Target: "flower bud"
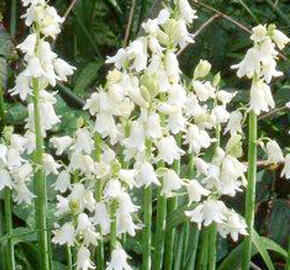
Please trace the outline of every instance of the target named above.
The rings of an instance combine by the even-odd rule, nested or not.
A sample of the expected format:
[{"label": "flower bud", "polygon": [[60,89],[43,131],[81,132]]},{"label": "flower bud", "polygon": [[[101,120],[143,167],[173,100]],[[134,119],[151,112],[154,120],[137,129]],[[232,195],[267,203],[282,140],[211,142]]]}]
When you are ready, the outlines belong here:
[{"label": "flower bud", "polygon": [[121,169],[121,165],[119,161],[118,160],[114,160],[111,165],[112,174],[114,175],[118,175],[118,174]]},{"label": "flower bud", "polygon": [[157,32],[157,36],[158,40],[160,43],[161,44],[164,46],[168,46],[170,42],[169,36],[164,32],[162,30],[158,30]]},{"label": "flower bud", "polygon": [[221,79],[220,72],[218,72],[214,77],[213,82],[213,86],[216,87],[219,85]]},{"label": "flower bud", "polygon": [[145,100],[148,102],[152,99],[151,98],[150,94],[148,90],[145,86],[141,85],[140,90],[141,95],[144,99]]},{"label": "flower bud", "polygon": [[115,69],[111,71],[109,71],[109,72],[106,77],[106,78],[108,82],[108,84],[113,84],[119,82],[122,78],[122,74],[119,70]]},{"label": "flower bud", "polygon": [[71,211],[73,214],[77,214],[79,212],[80,208],[80,206],[78,200],[74,199],[71,199],[69,202],[69,207]]},{"label": "flower bud", "polygon": [[207,76],[211,69],[211,65],[207,60],[203,60],[201,59],[199,63],[195,69],[194,72],[194,79],[201,78],[205,78],[203,77]]},{"label": "flower bud", "polygon": [[3,136],[5,140],[8,144],[10,144],[10,140],[12,135],[14,131],[14,127],[12,126],[5,126],[3,130]]},{"label": "flower bud", "polygon": [[158,76],[156,73],[152,73],[146,72],[141,77],[140,81],[141,85],[142,85],[147,88],[151,97],[155,97],[158,93],[159,91]]},{"label": "flower bud", "polygon": [[169,36],[172,41],[176,35],[176,31],[178,26],[178,22],[174,19],[169,19],[165,22],[164,27],[165,33]]},{"label": "flower bud", "polygon": [[242,144],[241,140],[242,136],[237,134],[235,135],[233,135],[229,140],[226,146],[226,152],[230,155],[237,158],[241,157],[243,155]]}]

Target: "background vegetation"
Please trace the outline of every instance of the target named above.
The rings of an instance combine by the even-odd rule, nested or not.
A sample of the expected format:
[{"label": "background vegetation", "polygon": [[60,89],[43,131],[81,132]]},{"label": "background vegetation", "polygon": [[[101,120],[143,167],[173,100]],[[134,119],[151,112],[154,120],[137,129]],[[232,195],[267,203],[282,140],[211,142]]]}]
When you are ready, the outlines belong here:
[{"label": "background vegetation", "polygon": [[[140,32],[140,27],[142,20],[150,16],[160,9],[160,4],[158,0],[55,0],[49,2],[58,9],[59,13],[66,16],[62,34],[55,42],[55,48],[57,52],[79,69],[68,84],[55,87],[59,91],[57,107],[57,113],[62,115],[62,123],[51,132],[59,134],[73,132],[81,119],[89,118],[87,114],[81,110],[84,101],[91,93],[97,85],[101,84],[108,68],[104,63],[106,55],[112,55],[128,40],[134,39]],[[199,18],[191,27],[192,33],[197,33],[195,44],[189,46],[180,56],[183,71],[189,77],[200,58],[209,60],[212,64],[215,71],[221,71],[225,88],[231,88],[239,92],[238,97],[234,101],[238,103],[244,103],[248,98],[249,83],[245,82],[237,82],[234,71],[229,68],[233,64],[239,62],[246,50],[250,45],[248,29],[259,23],[275,23],[285,34],[290,35],[290,3],[286,0],[209,0],[196,3],[192,1],[192,5],[196,7]],[[279,178],[281,167],[261,167],[258,174],[256,228],[260,235],[266,236],[274,240],[287,249],[287,237],[290,233],[290,203],[289,198],[290,182]],[[0,28],[0,74],[6,90],[12,87],[15,76],[21,69],[21,62],[14,46],[22,41],[26,31],[20,16],[23,12],[20,1],[12,0],[0,0],[0,11],[3,19]],[[290,147],[288,132],[290,120],[290,114],[285,110],[280,109],[290,98],[290,50],[288,46],[279,67],[285,75],[277,79],[272,87],[278,111],[260,121],[259,135],[267,136],[278,140],[282,148]],[[34,216],[31,209],[14,206],[13,210],[15,227],[16,257],[18,264],[22,265],[24,269],[37,269],[35,239],[36,235],[30,232],[34,225]],[[27,114],[25,107],[18,99],[5,95],[8,106],[7,124],[16,125],[17,131],[21,133],[23,124]],[[220,261],[230,253],[237,244],[226,240],[219,239],[218,260]],[[127,250],[131,248],[131,255],[136,261],[140,256],[140,248],[137,240],[127,241]],[[54,246],[54,263],[57,269],[64,269],[62,263],[64,259],[63,251]],[[49,186],[49,215],[50,225],[54,224],[53,220],[55,193]],[[284,269],[283,260],[271,253],[276,269]],[[243,213],[243,197],[231,202]],[[258,254],[253,261],[262,269],[267,269]],[[128,26],[131,11],[133,12],[132,23]],[[124,38],[128,29],[128,39]],[[0,224],[0,233],[4,225]],[[258,158],[263,161],[263,154]],[[0,214],[4,214],[1,208]]]}]

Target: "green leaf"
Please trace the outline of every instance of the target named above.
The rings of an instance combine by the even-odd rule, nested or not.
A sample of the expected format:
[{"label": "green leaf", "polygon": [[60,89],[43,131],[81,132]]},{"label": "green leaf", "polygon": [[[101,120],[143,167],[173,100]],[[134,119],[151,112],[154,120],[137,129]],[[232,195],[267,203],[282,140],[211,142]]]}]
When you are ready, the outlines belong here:
[{"label": "green leaf", "polygon": [[268,253],[267,248],[265,245],[265,244],[261,239],[261,238],[256,231],[253,231],[253,237],[252,239],[253,243],[258,251],[262,257],[269,270],[275,270],[275,268]]},{"label": "green leaf", "polygon": [[[264,247],[262,251],[264,255],[266,250],[267,255],[268,253],[267,250],[271,250],[276,252],[280,255],[285,259],[287,258],[287,252],[280,246],[275,242],[268,238],[259,236],[255,230],[254,233],[254,237],[253,241],[254,245],[252,249],[252,257],[258,253],[259,252],[256,246],[259,242],[259,244]],[[239,269],[240,266],[242,262],[242,257],[241,255],[243,251],[243,243],[245,242],[241,242],[238,246],[233,249],[230,254],[226,257],[218,268],[218,270],[230,270]],[[268,269],[275,269],[271,261],[271,260],[269,265],[267,264]],[[267,257],[266,260],[270,259],[268,254],[268,259]],[[268,267],[272,264],[271,268]],[[261,255],[263,258],[265,261],[265,258]],[[260,238],[257,240],[258,236]]]},{"label": "green leaf", "polygon": [[87,65],[80,73],[77,79],[74,87],[73,92],[79,95],[84,96],[87,90],[87,88],[91,86],[91,85],[97,77],[99,68],[101,67],[101,63],[99,62],[92,62],[88,64]]}]

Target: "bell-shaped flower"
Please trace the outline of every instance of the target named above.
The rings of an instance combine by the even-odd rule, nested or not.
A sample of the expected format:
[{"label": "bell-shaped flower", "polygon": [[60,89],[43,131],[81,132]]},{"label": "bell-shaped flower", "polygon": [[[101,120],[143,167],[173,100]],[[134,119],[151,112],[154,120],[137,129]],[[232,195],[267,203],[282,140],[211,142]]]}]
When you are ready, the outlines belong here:
[{"label": "bell-shaped flower", "polygon": [[186,182],[186,187],[188,195],[189,201],[189,205],[193,202],[198,202],[200,201],[202,196],[208,196],[210,193],[210,191],[204,188],[197,180],[193,179],[191,179],[187,184]]},{"label": "bell-shaped flower", "polygon": [[144,161],[146,162],[136,162],[134,167],[137,171],[138,173],[136,176],[136,186],[139,187],[143,186],[147,187],[152,184],[160,185],[160,183],[158,180],[157,175],[151,163]]},{"label": "bell-shaped flower", "polygon": [[58,176],[56,182],[51,186],[55,189],[53,190],[60,191],[62,193],[66,192],[67,190],[71,189],[71,178],[70,173],[65,170],[63,170]]},{"label": "bell-shaped flower", "polygon": [[176,160],[180,159],[181,155],[182,155],[185,153],[182,149],[178,147],[176,142],[173,136],[166,136],[168,137],[164,137],[157,142],[156,144],[158,151],[158,157],[159,161],[160,159],[166,162],[171,165],[172,164],[174,160]]},{"label": "bell-shaped flower", "polygon": [[109,234],[110,230],[110,222],[111,224],[110,216],[108,212],[106,204],[103,202],[97,202],[95,206],[95,214],[92,220],[95,225],[100,225],[102,234],[105,235]]},{"label": "bell-shaped flower", "polygon": [[62,226],[53,231],[53,235],[52,242],[56,244],[63,245],[73,246],[74,245],[75,237],[75,229],[72,223],[71,222],[67,222]]},{"label": "bell-shaped flower", "polygon": [[285,162],[284,167],[281,173],[281,177],[286,177],[284,178],[289,179],[290,177],[290,154],[287,154],[285,158]]},{"label": "bell-shaped flower", "polygon": [[106,270],[132,270],[132,269],[127,262],[128,257],[129,257],[126,253],[121,247],[118,247],[114,249],[111,255],[111,259],[109,263],[107,265]]},{"label": "bell-shaped flower", "polygon": [[231,135],[234,135],[238,133],[242,134],[242,124],[243,116],[241,112],[237,110],[230,113],[229,120],[226,127],[224,131],[224,135],[225,134],[228,132],[230,132]]},{"label": "bell-shaped flower", "polygon": [[198,17],[194,14],[196,14],[196,10],[192,9],[189,3],[188,4],[188,0],[178,0],[178,5],[181,16],[181,18],[185,20],[188,24],[191,24],[194,18],[195,19]]},{"label": "bell-shaped flower", "polygon": [[84,270],[95,269],[95,267],[93,263],[90,258],[91,255],[89,249],[84,246],[81,246],[78,250],[77,254],[76,269],[77,270]]},{"label": "bell-shaped flower", "polygon": [[1,190],[6,187],[10,187],[8,188],[12,189],[12,180],[9,173],[6,169],[0,169],[0,190]]},{"label": "bell-shaped flower", "polygon": [[290,39],[282,32],[276,29],[273,32],[272,38],[273,40],[276,44],[281,51],[290,41]]},{"label": "bell-shaped flower", "polygon": [[181,70],[180,71],[179,65],[176,54],[172,51],[168,50],[165,56],[165,68],[170,82],[174,84],[176,84],[179,82]]},{"label": "bell-shaped flower", "polygon": [[54,137],[50,139],[50,141],[55,149],[57,150],[56,153],[56,155],[62,155],[63,152],[69,147],[70,147],[73,142],[73,139],[71,137],[67,136],[62,136],[64,137]]},{"label": "bell-shaped flower", "polygon": [[172,192],[179,190],[182,186],[184,184],[183,182],[174,170],[168,169],[167,168],[163,174],[163,180],[162,185],[161,194],[167,197],[169,197],[173,196],[174,193]]},{"label": "bell-shaped flower", "polygon": [[280,147],[276,141],[274,140],[270,140],[266,145],[266,151],[268,155],[267,164],[270,164],[283,163],[285,159],[284,159],[282,151]]},{"label": "bell-shaped flower", "polygon": [[61,81],[67,81],[67,76],[69,76],[73,74],[76,69],[75,67],[70,65],[65,61],[59,58],[57,58],[57,59],[53,61],[53,65],[56,73]]},{"label": "bell-shaped flower", "polygon": [[13,197],[16,203],[19,204],[23,203],[28,204],[28,205],[32,203],[32,201],[36,196],[31,192],[23,181],[20,181],[13,183],[13,189],[15,192],[13,195]]},{"label": "bell-shaped flower", "polygon": [[59,174],[58,169],[61,168],[61,164],[57,163],[51,155],[44,153],[43,156],[43,166],[46,172],[46,175],[52,174],[57,175]]}]

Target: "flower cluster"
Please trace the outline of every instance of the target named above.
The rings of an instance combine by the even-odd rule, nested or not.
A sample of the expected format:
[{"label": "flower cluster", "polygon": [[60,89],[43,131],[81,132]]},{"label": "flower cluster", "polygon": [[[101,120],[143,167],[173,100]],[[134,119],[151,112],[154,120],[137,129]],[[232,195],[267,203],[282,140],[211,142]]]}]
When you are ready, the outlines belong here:
[{"label": "flower cluster", "polygon": [[277,63],[276,63],[279,53],[276,48],[281,50],[286,46],[290,39],[280,31],[276,29],[275,25],[258,25],[252,29],[252,33],[251,38],[254,42],[254,46],[248,50],[243,60],[238,64],[232,66],[233,69],[238,69],[237,74],[239,78],[246,76],[247,78],[252,79],[252,86],[250,92],[250,109],[254,111],[258,116],[262,111],[266,112],[269,111],[269,108],[274,108],[275,104],[269,85],[272,79],[272,78],[280,76],[284,74],[276,69]]},{"label": "flower cluster", "polygon": [[[37,110],[39,114],[41,131],[41,136],[46,136],[46,131],[52,129],[52,127],[60,122],[60,117],[55,114],[54,105],[57,101],[55,97],[56,92],[52,94],[44,89],[49,86],[54,87],[57,81],[66,81],[68,75],[72,74],[75,68],[71,66],[59,57],[51,50],[51,46],[47,40],[50,38],[55,38],[60,31],[60,24],[63,20],[57,13],[55,9],[47,4],[46,1],[33,1],[23,0],[23,5],[27,8],[27,12],[23,15],[26,25],[30,27],[32,31],[24,41],[16,47],[24,54],[25,68],[17,77],[15,87],[9,91],[12,96],[17,95],[23,100],[27,101],[28,116],[25,127],[27,130],[24,137],[13,133],[8,141],[8,149],[7,153],[10,157],[14,152],[14,165],[8,162],[7,166],[11,170],[16,166],[20,167],[23,162],[24,166],[17,169],[22,173],[13,176],[14,181],[19,185],[14,184],[13,187],[19,195],[15,197],[17,202],[31,202],[33,196],[25,185],[25,181],[29,181],[33,166],[19,156],[25,151],[29,155],[36,149],[35,134],[35,106],[37,106]],[[44,153],[42,158],[43,160],[43,165],[47,175],[51,173],[57,175],[61,165],[54,161],[51,155]],[[3,147],[3,153],[7,150]]]},{"label": "flower cluster", "polygon": [[13,197],[16,203],[20,204],[21,203],[30,204],[35,196],[31,192],[28,188],[29,183],[31,182],[31,178],[33,170],[32,166],[24,157],[25,153],[29,152],[29,144],[27,139],[20,135],[13,132],[13,128],[9,127],[6,127],[3,132],[3,141],[0,145],[0,190],[6,187],[13,190]]}]

